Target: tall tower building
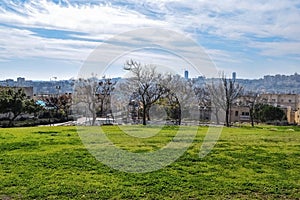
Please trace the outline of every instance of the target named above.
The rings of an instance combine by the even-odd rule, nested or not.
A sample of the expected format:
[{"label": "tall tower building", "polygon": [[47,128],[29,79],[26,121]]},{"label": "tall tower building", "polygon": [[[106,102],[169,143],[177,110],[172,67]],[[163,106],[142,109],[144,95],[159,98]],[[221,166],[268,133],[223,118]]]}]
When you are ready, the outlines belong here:
[{"label": "tall tower building", "polygon": [[17,83],[19,84],[23,84],[25,82],[25,78],[19,77],[17,79]]},{"label": "tall tower building", "polygon": [[184,77],[187,81],[188,80],[189,74],[188,70],[185,70],[184,73]]},{"label": "tall tower building", "polygon": [[232,75],[232,80],[235,81],[236,79],[236,72],[233,72]]}]

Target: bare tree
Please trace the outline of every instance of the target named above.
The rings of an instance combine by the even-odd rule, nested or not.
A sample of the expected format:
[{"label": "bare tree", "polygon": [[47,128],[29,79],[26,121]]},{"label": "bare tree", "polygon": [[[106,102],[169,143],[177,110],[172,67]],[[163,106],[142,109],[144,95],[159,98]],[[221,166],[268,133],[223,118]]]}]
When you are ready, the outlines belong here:
[{"label": "bare tree", "polygon": [[198,97],[197,99],[194,89],[193,91],[193,86],[192,82],[188,81],[184,78],[178,75],[168,73],[164,75],[163,81],[163,85],[168,89],[166,94],[164,96],[159,102],[159,104],[163,105],[167,114],[167,119],[174,124],[179,125],[181,124],[183,119],[187,123],[198,123],[199,118],[198,109]]},{"label": "bare tree", "polygon": [[199,109],[200,113],[199,120],[202,121],[206,121],[210,120],[210,117],[208,116],[211,110],[211,99],[210,95],[209,90],[207,87],[195,86],[194,85],[193,89],[196,96],[198,100]]},{"label": "bare tree", "polygon": [[211,83],[207,83],[206,86],[208,90],[210,98],[211,107],[212,113],[212,117],[215,119],[210,121],[214,121],[215,120],[217,124],[220,124],[220,119],[223,113],[222,112],[226,110],[226,103],[224,88],[221,80],[219,79],[215,79],[217,80],[212,80],[212,82]]},{"label": "bare tree", "polygon": [[100,117],[111,117],[113,118],[111,107],[111,94],[115,88],[115,86],[116,82],[112,82],[112,80],[104,77],[99,83],[99,86],[96,94],[98,98],[99,102],[99,110],[98,112]]},{"label": "bare tree", "polygon": [[72,105],[72,96],[73,95],[65,93],[67,94],[60,95],[58,98],[59,102],[59,106],[60,110],[64,113],[62,114],[66,117],[67,121],[70,113],[70,109]]},{"label": "bare tree", "polygon": [[131,91],[135,91],[139,96],[142,106],[142,115],[143,125],[147,125],[147,119],[150,120],[149,111],[152,105],[156,103],[162,96],[166,94],[168,90],[162,82],[163,75],[157,72],[154,66],[148,65],[143,65],[136,61],[130,60],[125,63],[124,70],[128,70],[132,73],[132,77],[128,79],[126,83],[131,89]]},{"label": "bare tree", "polygon": [[223,74],[222,73],[222,78],[214,82],[212,80],[212,83],[207,85],[208,89],[209,89],[212,100],[213,108],[214,106],[215,115],[217,118],[217,122],[219,122],[218,113],[221,109],[225,111],[225,125],[229,127],[231,122],[230,121],[230,116],[231,108],[235,100],[242,94],[243,88],[243,87],[236,83],[235,80],[229,79]]},{"label": "bare tree", "polygon": [[229,127],[231,122],[230,121],[230,114],[232,105],[235,100],[242,94],[243,88],[243,87],[236,83],[235,80],[231,79],[227,79],[225,75],[223,73],[222,80],[222,81],[225,93],[225,108],[226,126]]},{"label": "bare tree", "polygon": [[76,94],[74,98],[74,103],[77,104],[83,103],[86,107],[87,108],[89,113],[85,113],[87,114],[85,115],[90,114],[92,118],[92,125],[95,125],[95,120],[96,122],[97,115],[102,116],[106,116],[106,118],[109,113],[113,118],[110,106],[110,97],[111,93],[114,89],[114,87],[115,83],[112,83],[111,79],[106,79],[104,76],[102,80],[100,80],[96,77],[92,77],[88,79],[79,79],[75,86],[75,92]]},{"label": "bare tree", "polygon": [[185,113],[184,111],[185,109],[185,105],[189,105],[188,104],[187,100],[191,91],[188,84],[184,78],[179,76],[179,75],[166,74],[165,78],[163,80],[164,84],[168,89],[166,94],[162,100],[159,103],[164,106],[165,110],[167,114],[167,120],[169,120],[175,124],[178,125],[182,124],[181,123],[181,119]]}]

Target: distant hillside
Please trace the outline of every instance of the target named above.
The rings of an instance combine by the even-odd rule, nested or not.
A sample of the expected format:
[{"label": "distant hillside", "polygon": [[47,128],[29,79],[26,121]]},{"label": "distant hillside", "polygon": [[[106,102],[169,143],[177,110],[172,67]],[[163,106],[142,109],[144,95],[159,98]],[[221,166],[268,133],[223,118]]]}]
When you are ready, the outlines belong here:
[{"label": "distant hillside", "polygon": [[245,90],[257,91],[261,93],[293,93],[300,94],[300,75],[296,73],[293,75],[288,76],[286,75],[274,75],[276,76],[267,75],[260,79],[248,80],[250,79],[238,79],[235,81],[244,86]]},{"label": "distant hillside", "polygon": [[[300,75],[296,73],[293,75],[274,75],[276,76],[267,75],[260,79],[237,79],[236,82],[240,84],[248,91],[256,91],[260,93],[280,93],[289,94],[293,93],[296,94],[300,94]],[[18,78],[17,82],[11,79],[0,81],[0,86],[21,87],[33,87],[34,94],[46,94],[69,93],[73,93],[73,89],[75,80],[69,80],[47,81],[36,81],[26,80],[23,78]],[[212,81],[211,79],[207,79],[201,75],[200,77],[191,79],[193,84],[197,84],[203,86],[204,84]],[[113,78],[114,81],[118,81],[122,78]]]}]

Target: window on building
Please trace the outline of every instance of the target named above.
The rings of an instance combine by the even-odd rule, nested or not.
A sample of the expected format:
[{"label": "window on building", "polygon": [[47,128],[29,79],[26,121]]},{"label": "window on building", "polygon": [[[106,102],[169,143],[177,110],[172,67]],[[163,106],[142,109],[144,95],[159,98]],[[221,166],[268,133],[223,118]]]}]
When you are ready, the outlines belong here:
[{"label": "window on building", "polygon": [[276,99],[272,99],[272,102],[276,102]]},{"label": "window on building", "polygon": [[291,103],[293,101],[289,99],[289,103]]},{"label": "window on building", "polygon": [[249,112],[242,112],[242,116],[249,116]]},{"label": "window on building", "polygon": [[281,99],[281,102],[284,102],[284,99]]},{"label": "window on building", "polygon": [[235,116],[238,116],[238,111],[235,111]]}]

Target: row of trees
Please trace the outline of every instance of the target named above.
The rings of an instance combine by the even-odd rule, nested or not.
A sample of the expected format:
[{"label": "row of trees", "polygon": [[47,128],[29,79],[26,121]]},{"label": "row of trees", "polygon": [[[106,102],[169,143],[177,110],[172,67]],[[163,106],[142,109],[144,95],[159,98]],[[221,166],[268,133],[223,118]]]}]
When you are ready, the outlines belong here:
[{"label": "row of trees", "polygon": [[[150,120],[150,110],[155,107],[162,110],[167,114],[166,119],[171,120],[176,124],[181,124],[181,119],[188,116],[188,110],[195,109],[205,108],[210,111],[210,114],[214,116],[214,121],[218,124],[224,119],[220,113],[224,112],[225,126],[231,126],[230,115],[232,106],[236,105],[249,107],[250,119],[254,127],[254,122],[270,120],[268,108],[269,110],[273,106],[258,106],[258,93],[249,93],[245,94],[242,86],[238,84],[233,80],[228,78],[223,74],[221,78],[209,83],[204,86],[200,86],[184,79],[177,75],[159,73],[155,67],[151,65],[145,65],[133,60],[129,60],[124,64],[124,69],[130,72],[130,76],[118,84],[114,83],[109,79],[103,79],[99,82],[97,78],[83,79],[79,80],[76,89],[77,93],[75,102],[85,104],[92,118],[92,124],[94,124],[97,116],[105,117],[109,114],[113,118],[111,103],[115,106],[118,104],[124,107],[131,106],[132,118],[135,124],[137,118],[141,119],[143,126]],[[271,120],[282,118],[281,114],[275,115],[276,117]],[[278,108],[274,108],[274,112],[280,112]]]},{"label": "row of trees", "polygon": [[285,117],[285,113],[279,108],[269,105],[264,104],[258,93],[252,92],[244,92],[243,87],[232,79],[228,78],[222,73],[221,78],[209,83],[204,86],[200,86],[184,80],[179,76],[169,75],[171,74],[164,75],[157,72],[155,67],[144,65],[135,61],[131,60],[126,62],[124,69],[129,70],[132,74],[132,78],[128,79],[126,83],[127,88],[123,87],[123,90],[134,91],[138,94],[138,97],[142,105],[142,110],[143,124],[145,125],[149,115],[149,109],[155,104],[163,105],[168,117],[176,120],[179,124],[182,117],[182,112],[185,106],[193,104],[195,99],[191,98],[191,96],[195,95],[198,108],[205,107],[209,108],[212,112],[211,115],[214,115],[216,123],[220,123],[221,112],[225,112],[225,125],[230,127],[231,123],[230,118],[232,106],[244,106],[249,108],[250,120],[253,127],[255,122],[265,122],[279,120],[283,120]]},{"label": "row of trees", "polygon": [[193,121],[194,119],[190,111],[197,109],[199,104],[195,95],[193,95],[193,85],[178,75],[174,75],[170,73],[163,74],[158,72],[155,66],[149,65],[143,65],[136,61],[130,60],[125,63],[124,69],[129,71],[131,73],[131,77],[126,79],[125,83],[120,86],[123,96],[130,96],[133,92],[136,97],[135,101],[139,101],[141,105],[140,107],[142,116],[142,124],[145,125],[150,121],[150,111],[152,107],[156,107],[156,114],[159,115],[159,111],[166,112],[165,120],[171,121],[175,124],[180,125],[183,118],[188,118]]},{"label": "row of trees", "polygon": [[[119,83],[114,83],[109,79],[104,78],[99,82],[97,78],[81,79],[78,81],[75,87],[74,103],[82,110],[86,107],[89,113],[85,114],[93,119],[91,124],[95,124],[96,117],[100,116],[105,117],[109,116],[114,117],[111,105],[115,107],[119,106],[122,111],[128,111],[129,106],[133,107],[131,118],[140,117],[143,125],[146,125],[148,121],[151,121],[150,110],[156,107],[157,110],[163,110],[167,115],[166,119],[173,120],[176,124],[180,124],[182,116],[186,107],[197,104],[190,99],[192,99],[189,94],[193,92],[191,85],[187,84],[180,76],[174,76],[170,74],[163,74],[158,72],[154,66],[148,65],[143,65],[136,61],[130,60],[125,63],[124,69],[130,72],[130,76]],[[117,108],[113,111],[119,111]]]},{"label": "row of trees", "polygon": [[[47,114],[49,118],[54,116],[68,120],[70,112],[72,106],[84,115],[91,117],[92,125],[95,125],[96,117],[106,117],[114,119],[113,113],[119,111],[119,109],[113,110],[112,106],[127,109],[129,105],[133,107],[132,119],[136,117],[134,113],[141,118],[143,126],[151,119],[150,114],[150,110],[156,107],[156,110],[166,112],[165,120],[172,120],[175,124],[181,124],[181,119],[186,118],[193,119],[192,112],[204,108],[209,111],[211,116],[209,120],[218,124],[223,121],[223,117],[221,113],[225,113],[224,117],[226,126],[230,126],[231,122],[230,120],[231,108],[235,105],[248,107],[252,126],[259,121],[264,122],[272,120],[283,119],[285,113],[276,107],[261,104],[258,93],[249,92],[245,94],[242,87],[233,80],[227,78],[223,73],[222,78],[216,80],[203,86],[198,85],[184,79],[178,75],[173,75],[169,73],[159,73],[155,67],[151,65],[145,65],[133,60],[129,60],[124,64],[124,69],[130,72],[130,76],[119,83],[114,82],[110,79],[104,77],[100,80],[94,76],[88,79],[79,79],[75,86],[75,95],[66,94],[58,96],[49,96],[39,98],[45,105],[37,104],[33,99],[28,99],[21,89],[5,89],[0,92],[0,113],[7,113],[9,120],[9,125],[12,126],[15,119],[22,114],[27,113],[41,116]],[[200,116],[196,119],[199,120]]]}]

